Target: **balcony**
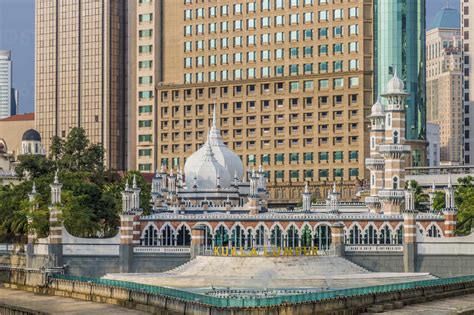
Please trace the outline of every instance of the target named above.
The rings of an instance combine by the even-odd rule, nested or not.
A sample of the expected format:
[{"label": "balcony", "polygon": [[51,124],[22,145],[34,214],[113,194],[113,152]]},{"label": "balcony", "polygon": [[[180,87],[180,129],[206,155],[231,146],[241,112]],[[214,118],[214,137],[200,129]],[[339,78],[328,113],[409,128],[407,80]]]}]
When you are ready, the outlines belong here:
[{"label": "balcony", "polygon": [[375,196],[367,196],[365,199],[365,204],[370,205],[372,205],[380,203],[379,197]]},{"label": "balcony", "polygon": [[365,164],[367,168],[372,169],[380,169],[384,167],[385,161],[384,159],[371,158],[367,158],[365,161]]},{"label": "balcony", "polygon": [[401,199],[405,198],[405,194],[403,190],[381,190],[378,192],[379,198],[384,199]]},{"label": "balcony", "polygon": [[384,145],[380,145],[379,148],[380,153],[399,153],[401,154],[408,153],[411,151],[411,147],[409,145],[393,144],[382,144]]}]

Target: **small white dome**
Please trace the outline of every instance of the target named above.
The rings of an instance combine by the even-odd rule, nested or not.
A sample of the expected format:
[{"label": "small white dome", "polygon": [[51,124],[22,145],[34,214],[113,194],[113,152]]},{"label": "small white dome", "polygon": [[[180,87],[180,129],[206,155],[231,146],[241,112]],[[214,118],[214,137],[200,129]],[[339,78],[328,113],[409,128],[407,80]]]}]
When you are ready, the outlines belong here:
[{"label": "small white dome", "polygon": [[190,172],[186,172],[186,184],[188,189],[191,189],[196,183],[199,190],[212,189],[216,189],[218,185],[222,188],[229,188],[232,183],[232,179],[229,173],[215,158],[211,147],[207,141],[206,143],[199,151],[204,152],[204,154],[200,155],[201,161],[195,164],[195,168]]},{"label": "small white dome", "polygon": [[371,109],[371,116],[383,116],[384,114],[383,106],[380,100],[380,98],[378,98],[375,104],[374,103]]},{"label": "small white dome", "polygon": [[403,81],[400,79],[395,70],[393,77],[389,81],[387,84],[387,87],[386,94],[405,94],[405,87]]}]

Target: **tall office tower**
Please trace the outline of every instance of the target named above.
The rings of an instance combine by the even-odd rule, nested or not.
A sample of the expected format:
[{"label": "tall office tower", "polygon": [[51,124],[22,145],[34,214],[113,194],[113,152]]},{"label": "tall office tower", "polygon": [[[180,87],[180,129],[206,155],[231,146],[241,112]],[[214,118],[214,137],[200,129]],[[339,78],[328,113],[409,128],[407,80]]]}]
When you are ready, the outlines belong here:
[{"label": "tall office tower", "polygon": [[12,70],[11,51],[7,50],[0,50],[0,119],[8,117],[12,115],[11,110],[12,98],[11,100],[12,78]]},{"label": "tall office tower", "polygon": [[136,126],[131,126],[131,135],[136,143],[130,146],[137,159],[130,159],[130,167],[145,172],[152,172],[163,164],[169,168],[182,168],[186,158],[203,144],[209,132],[213,106],[217,106],[218,124],[224,140],[242,159],[246,168],[258,168],[261,164],[269,176],[270,199],[284,203],[298,201],[307,181],[320,199],[325,198],[329,187],[334,181],[345,185],[342,192],[345,199],[355,192],[357,183],[366,178],[364,160],[368,151],[366,111],[372,105],[372,66],[373,1],[277,0],[218,1],[166,0],[140,0],[130,12],[130,34],[137,34],[130,50],[133,71],[130,81],[131,103],[135,104],[132,121],[136,121]]},{"label": "tall office tower", "polygon": [[474,67],[472,66],[474,62],[473,54],[474,46],[474,40],[470,34],[474,34],[474,7],[470,5],[474,2],[460,1],[462,18],[461,19],[462,30],[461,34],[463,43],[463,61],[464,79],[463,86],[464,90],[463,97],[464,122],[463,126],[464,130],[464,135],[463,139],[464,143],[464,162],[467,166],[474,162],[474,130],[472,126],[470,126],[471,122],[474,123],[474,78]]},{"label": "tall office tower", "polygon": [[406,114],[406,138],[412,149],[412,154],[406,159],[412,166],[423,166],[426,162],[426,114],[425,89],[425,0],[374,0],[375,8],[374,24],[375,76],[375,96],[384,94],[385,85],[395,71],[405,83],[407,91],[410,95],[407,101]]},{"label": "tall office tower", "polygon": [[36,5],[36,98],[36,126],[43,139],[43,143],[48,150],[52,136],[66,137],[72,127],[80,127],[85,130],[91,142],[103,145],[106,156],[106,166],[115,169],[124,169],[126,158],[126,64],[127,44],[126,1],[114,0],[72,0],[68,1],[48,0],[37,0]]},{"label": "tall office tower", "polygon": [[426,80],[427,108],[427,121],[439,125],[440,131],[440,162],[446,164],[460,164],[463,158],[462,153],[463,142],[462,127],[463,123],[462,96],[463,73],[462,50],[460,24],[460,14],[458,10],[446,7],[438,13],[426,36]]}]

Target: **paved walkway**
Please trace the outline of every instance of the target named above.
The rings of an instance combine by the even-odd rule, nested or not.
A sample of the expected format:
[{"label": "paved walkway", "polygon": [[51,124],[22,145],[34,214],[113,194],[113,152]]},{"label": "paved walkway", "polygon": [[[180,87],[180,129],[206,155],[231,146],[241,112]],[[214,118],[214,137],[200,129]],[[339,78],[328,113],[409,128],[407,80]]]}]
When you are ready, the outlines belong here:
[{"label": "paved walkway", "polygon": [[397,315],[437,315],[470,314],[474,314],[474,294],[462,296],[438,300],[426,303],[420,304],[410,305],[398,310],[388,311],[382,314]]},{"label": "paved walkway", "polygon": [[0,288],[0,304],[17,307],[24,309],[32,310],[50,314],[98,314],[103,315],[107,313],[116,315],[129,314],[149,314],[146,313],[114,305],[78,300],[70,298],[54,296],[39,295],[28,292],[3,288]]}]

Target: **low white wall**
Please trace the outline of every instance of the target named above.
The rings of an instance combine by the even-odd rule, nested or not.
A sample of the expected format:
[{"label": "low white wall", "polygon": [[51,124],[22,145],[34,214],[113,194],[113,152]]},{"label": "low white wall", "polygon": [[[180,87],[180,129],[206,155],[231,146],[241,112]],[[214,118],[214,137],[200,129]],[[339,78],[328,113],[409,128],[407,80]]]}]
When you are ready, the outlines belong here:
[{"label": "low white wall", "polygon": [[429,237],[418,234],[417,239],[418,254],[435,255],[474,255],[474,232],[469,235],[465,236],[451,237],[439,238]]}]

